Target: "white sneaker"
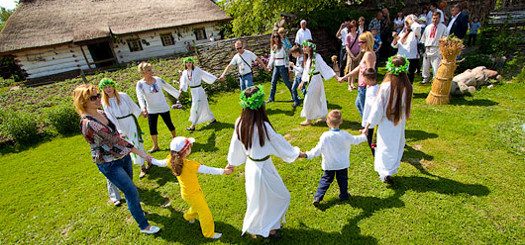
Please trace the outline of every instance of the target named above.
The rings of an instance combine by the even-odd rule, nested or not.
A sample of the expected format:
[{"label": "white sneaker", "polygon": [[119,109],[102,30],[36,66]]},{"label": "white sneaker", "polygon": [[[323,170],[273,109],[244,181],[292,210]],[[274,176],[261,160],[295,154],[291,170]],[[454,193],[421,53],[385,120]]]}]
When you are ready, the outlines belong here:
[{"label": "white sneaker", "polygon": [[218,238],[222,237],[222,233],[215,233],[213,237],[211,238],[214,239],[220,239]]},{"label": "white sneaker", "polygon": [[143,229],[142,228],[141,233],[150,234],[155,234],[160,231],[160,228],[156,226],[149,226],[149,228]]}]

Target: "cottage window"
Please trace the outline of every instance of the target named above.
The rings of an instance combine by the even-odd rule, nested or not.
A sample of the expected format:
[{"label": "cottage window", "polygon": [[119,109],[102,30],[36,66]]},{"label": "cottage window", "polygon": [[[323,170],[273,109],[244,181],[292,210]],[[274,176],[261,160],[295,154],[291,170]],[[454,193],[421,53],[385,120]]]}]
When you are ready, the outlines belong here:
[{"label": "cottage window", "polygon": [[204,28],[197,28],[199,29],[195,29],[194,31],[196,38],[196,40],[203,40],[207,39],[206,32]]},{"label": "cottage window", "polygon": [[127,40],[128,45],[130,50],[130,52],[134,52],[143,50],[142,43],[141,45],[140,39],[131,39]]},{"label": "cottage window", "polygon": [[169,33],[167,34],[162,34],[160,35],[163,46],[168,46],[173,45],[175,44],[173,36]]}]

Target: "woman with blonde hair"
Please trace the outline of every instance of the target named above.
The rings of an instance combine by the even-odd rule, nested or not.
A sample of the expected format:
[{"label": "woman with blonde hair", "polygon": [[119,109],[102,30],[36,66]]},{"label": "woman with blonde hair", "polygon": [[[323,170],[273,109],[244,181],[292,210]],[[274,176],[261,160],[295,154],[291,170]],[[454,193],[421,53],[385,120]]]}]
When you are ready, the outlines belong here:
[{"label": "woman with blonde hair", "polygon": [[358,75],[358,94],[355,103],[360,115],[363,116],[363,110],[365,102],[366,94],[366,80],[364,76],[364,72],[369,68],[374,68],[376,61],[376,55],[373,49],[374,42],[374,38],[371,32],[367,31],[359,36],[358,43],[361,49],[361,52],[364,52],[363,57],[358,65],[353,70],[343,77],[338,78],[338,82],[342,82],[352,76]]},{"label": "woman with blonde hair", "polygon": [[130,153],[134,153],[151,162],[152,158],[143,151],[138,149],[131,143],[125,140],[120,134],[115,125],[100,108],[102,106],[101,101],[101,97],[96,87],[92,85],[83,84],[76,87],[73,93],[74,106],[81,118],[80,124],[80,128],[85,140],[90,144],[92,159],[96,164],[100,172],[119,189],[124,193],[129,210],[133,217],[137,222],[142,233],[153,234],[158,232],[160,228],[149,224],[141,207],[139,195],[137,189],[132,180],[132,166]]},{"label": "woman with blonde hair", "polygon": [[170,108],[166,101],[166,99],[162,90],[164,90],[174,97],[178,99],[180,92],[162,79],[156,76],[153,76],[152,65],[146,62],[141,62],[138,67],[138,71],[142,74],[143,78],[137,82],[136,91],[139,104],[143,114],[148,117],[148,123],[153,144],[152,149],[148,152],[152,153],[159,150],[157,137],[158,135],[157,126],[159,114],[161,116],[164,122],[170,131],[173,137],[176,137],[176,131],[170,116]]}]

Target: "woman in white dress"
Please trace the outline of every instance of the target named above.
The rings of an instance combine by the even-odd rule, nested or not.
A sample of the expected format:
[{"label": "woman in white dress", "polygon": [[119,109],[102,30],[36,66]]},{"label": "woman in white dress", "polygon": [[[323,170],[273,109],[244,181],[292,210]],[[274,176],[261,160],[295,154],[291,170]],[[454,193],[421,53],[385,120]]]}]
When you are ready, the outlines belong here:
[{"label": "woman in white dress", "polygon": [[[102,93],[102,106],[105,113],[109,120],[114,124],[120,135],[124,136],[125,140],[133,144],[138,149],[144,151],[144,149],[141,129],[138,123],[138,118],[141,114],[141,110],[139,106],[135,104],[127,94],[116,90],[116,83],[112,80],[108,78],[103,78],[99,83],[99,89]],[[117,206],[119,207],[121,198],[118,188],[112,184],[108,179],[107,184],[110,200]],[[138,178],[144,178],[149,167],[144,164],[145,163],[144,159],[136,154],[132,153],[130,155],[133,163],[142,167]]]},{"label": "woman in white dress", "polygon": [[378,125],[377,138],[377,145],[375,152],[374,168],[382,181],[388,184],[392,184],[392,175],[397,173],[403,153],[405,142],[405,129],[406,121],[410,116],[412,92],[412,86],[407,76],[409,64],[409,61],[403,57],[398,55],[390,58],[387,63],[387,73],[379,89],[378,94],[370,112],[366,125],[362,131],[367,135],[370,125]]},{"label": "woman in white dress", "polygon": [[271,155],[278,157],[289,163],[295,161],[299,156],[304,157],[300,152],[300,148],[291,146],[283,137],[274,130],[267,116],[264,104],[264,94],[262,86],[257,87],[250,87],[241,93],[241,104],[243,108],[241,117],[237,119],[230,145],[227,159],[229,168],[246,163],[245,172],[245,183],[247,199],[247,208],[243,223],[242,233],[248,233],[265,237],[277,237],[277,229],[280,229],[290,202],[290,194],[272,162]]},{"label": "woman in white dress", "polygon": [[312,124],[313,120],[318,119],[323,122],[328,112],[326,97],[324,88],[323,79],[328,80],[336,75],[332,68],[328,66],[321,56],[315,52],[316,45],[310,41],[305,41],[302,43],[304,56],[304,67],[302,77],[302,81],[298,88],[301,89],[306,85],[308,86],[306,96],[305,96],[303,108],[301,112],[301,116],[307,119],[299,125],[307,126]]},{"label": "woman in white dress", "polygon": [[179,90],[186,92],[189,86],[191,91],[192,101],[189,120],[191,122],[191,126],[186,129],[189,131],[194,131],[196,125],[204,122],[211,121],[211,124],[217,122],[209,107],[207,96],[202,86],[202,81],[211,84],[217,79],[217,77],[205,71],[198,67],[195,67],[195,63],[194,58],[188,57],[183,59],[183,61],[185,68],[180,78],[180,86]]}]

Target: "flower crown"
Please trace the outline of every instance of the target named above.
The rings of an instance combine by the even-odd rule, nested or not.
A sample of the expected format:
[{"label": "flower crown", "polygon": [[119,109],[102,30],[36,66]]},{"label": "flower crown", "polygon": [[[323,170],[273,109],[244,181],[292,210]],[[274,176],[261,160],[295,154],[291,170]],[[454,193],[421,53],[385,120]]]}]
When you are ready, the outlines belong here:
[{"label": "flower crown", "polygon": [[114,89],[116,85],[116,84],[112,79],[106,78],[102,78],[104,79],[101,79],[98,85],[99,89],[102,90],[106,87],[109,86],[113,87]]},{"label": "flower crown", "polygon": [[188,63],[192,63],[195,64],[195,59],[192,57],[186,57],[182,59],[182,60],[184,64]]},{"label": "flower crown", "polygon": [[242,91],[240,95],[240,104],[243,109],[250,108],[248,109],[255,110],[261,108],[264,104],[264,98],[265,94],[262,85],[258,85],[260,86],[256,86],[259,88],[257,92],[253,94],[249,97],[246,97],[245,92],[246,91]]},{"label": "flower crown", "polygon": [[301,45],[304,47],[305,46],[307,46],[311,48],[315,51],[316,49],[316,44],[314,44],[314,43],[307,40],[304,40]]},{"label": "flower crown", "polygon": [[395,56],[391,56],[388,60],[386,64],[386,69],[388,73],[398,76],[400,73],[408,73],[410,63],[408,59],[405,57],[401,56],[399,56],[403,58],[405,62],[404,63],[402,66],[396,66],[393,62],[393,58],[397,57]]}]

